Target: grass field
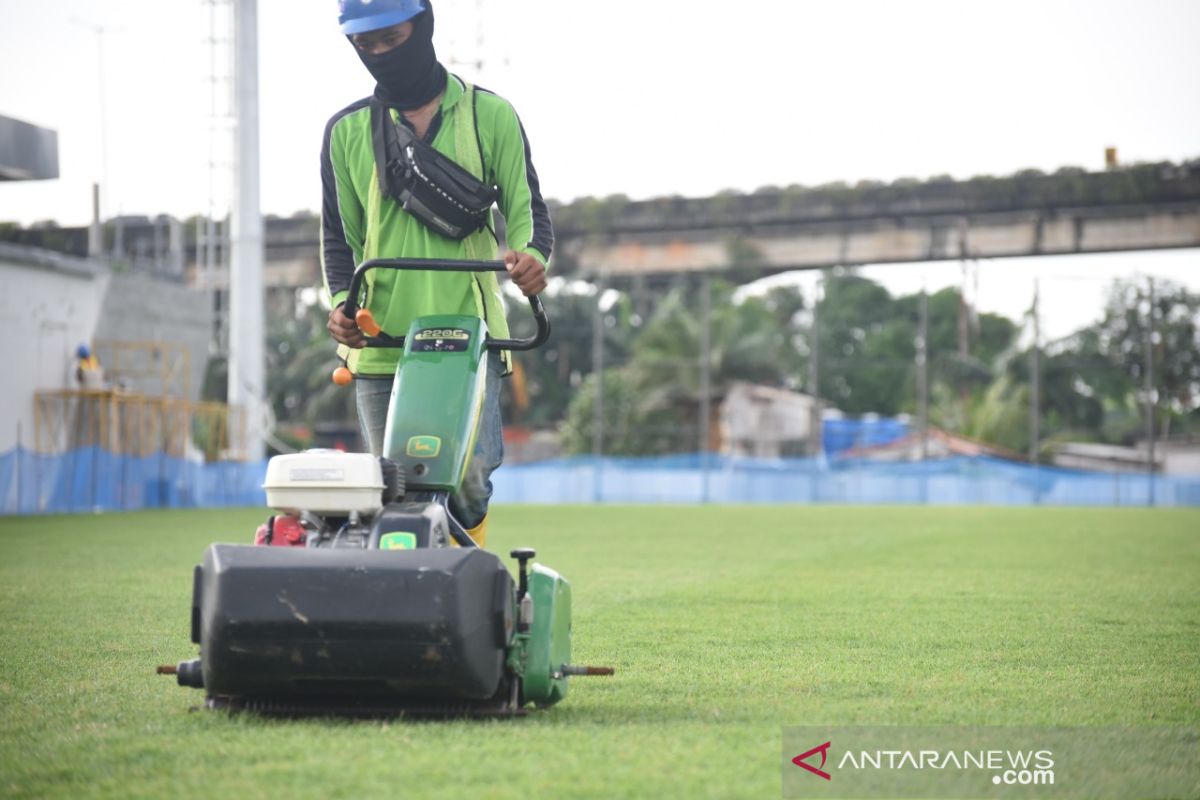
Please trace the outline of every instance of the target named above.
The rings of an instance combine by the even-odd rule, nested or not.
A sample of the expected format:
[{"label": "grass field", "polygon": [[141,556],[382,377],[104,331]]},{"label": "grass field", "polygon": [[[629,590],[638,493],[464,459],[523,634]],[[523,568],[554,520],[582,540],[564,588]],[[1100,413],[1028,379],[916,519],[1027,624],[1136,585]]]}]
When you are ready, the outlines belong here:
[{"label": "grass field", "polygon": [[576,661],[615,665],[617,677],[577,680],[561,706],[517,721],[415,723],[280,721],[189,712],[201,695],[154,674],[154,666],[195,656],[187,635],[192,567],[210,540],[246,541],[262,511],[174,512],[0,520],[0,796],[223,797],[520,797],[779,797],[781,727],[817,724],[1155,725],[1200,722],[1200,511],[778,507],[506,507],[493,512],[493,549],[530,545],[574,584]]}]

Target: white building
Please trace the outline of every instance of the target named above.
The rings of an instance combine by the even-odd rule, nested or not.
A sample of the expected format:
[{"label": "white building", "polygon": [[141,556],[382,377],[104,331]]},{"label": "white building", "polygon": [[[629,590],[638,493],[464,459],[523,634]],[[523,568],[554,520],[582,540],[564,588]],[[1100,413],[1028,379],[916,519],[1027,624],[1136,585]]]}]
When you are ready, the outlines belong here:
[{"label": "white building", "polygon": [[0,337],[0,354],[6,375],[5,390],[0,393],[0,452],[8,452],[18,445],[32,450],[35,435],[34,398],[35,391],[75,388],[75,351],[79,344],[92,342],[111,277],[107,267],[95,261],[80,259],[38,249],[0,243],[0,282],[11,288],[0,296],[0,317],[4,322],[4,335]]},{"label": "white building", "polygon": [[720,426],[722,441],[722,452],[728,455],[761,458],[804,455],[813,434],[814,399],[810,395],[738,381],[729,388],[720,407]]},{"label": "white building", "polygon": [[[1146,471],[1149,464],[1149,450],[1145,442],[1138,443],[1136,447],[1080,442],[1068,442],[1055,445],[1053,449],[1053,458],[1055,465],[1068,468],[1108,472]],[[1155,442],[1154,471],[1166,475],[1200,475],[1200,442],[1171,440]]]}]

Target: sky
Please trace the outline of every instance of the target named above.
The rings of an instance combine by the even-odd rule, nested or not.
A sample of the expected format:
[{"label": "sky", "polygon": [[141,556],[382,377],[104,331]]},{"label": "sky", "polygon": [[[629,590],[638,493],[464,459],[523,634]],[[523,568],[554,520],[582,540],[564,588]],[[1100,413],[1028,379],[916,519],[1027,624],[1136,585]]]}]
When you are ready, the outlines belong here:
[{"label": "sky", "polygon": [[[584,196],[708,195],[721,190],[907,177],[1001,175],[1025,168],[1102,167],[1105,146],[1116,146],[1122,162],[1200,158],[1200,3],[1195,0],[908,0],[743,0],[734,4],[685,0],[435,0],[437,52],[453,71],[510,99],[523,119],[546,196],[565,201]],[[209,37],[210,6],[202,0],[0,0],[0,113],[59,131],[60,180],[0,185],[0,220],[84,224],[90,216],[90,184],[102,180],[105,215],[168,213],[183,217],[225,207],[229,193],[209,169],[209,160],[228,163],[228,102],[219,90],[214,123]],[[373,83],[337,29],[335,0],[259,0],[263,211],[283,215],[319,207],[318,155],[324,123],[333,112],[370,92]],[[1200,288],[1200,254],[1184,251],[1086,262],[1050,258],[1025,269],[1006,261],[980,268],[1043,274],[1045,286],[1071,285],[1064,317],[1082,319],[1075,275],[1083,271],[1101,296],[1105,278],[1155,267]],[[958,265],[871,268],[888,282],[936,286],[957,280]],[[1008,310],[1031,295],[1032,281],[980,279],[981,307],[993,301]]]}]

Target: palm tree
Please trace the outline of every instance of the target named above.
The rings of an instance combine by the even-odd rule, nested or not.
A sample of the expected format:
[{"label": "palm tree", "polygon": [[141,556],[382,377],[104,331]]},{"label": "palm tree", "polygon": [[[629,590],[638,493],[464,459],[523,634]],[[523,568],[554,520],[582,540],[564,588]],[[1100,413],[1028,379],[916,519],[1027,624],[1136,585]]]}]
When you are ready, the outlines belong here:
[{"label": "palm tree", "polygon": [[[677,287],[667,294],[635,340],[628,365],[605,375],[606,452],[610,454],[635,454],[696,449],[701,403],[703,325],[700,287]],[[710,393],[717,398],[734,382],[740,380],[779,386],[794,385],[801,369],[790,329],[782,323],[774,308],[762,299],[750,298],[734,303],[734,286],[721,280],[709,283],[711,309],[708,360]],[[564,445],[570,452],[588,452],[597,383],[592,379],[583,386],[569,408]]]}]

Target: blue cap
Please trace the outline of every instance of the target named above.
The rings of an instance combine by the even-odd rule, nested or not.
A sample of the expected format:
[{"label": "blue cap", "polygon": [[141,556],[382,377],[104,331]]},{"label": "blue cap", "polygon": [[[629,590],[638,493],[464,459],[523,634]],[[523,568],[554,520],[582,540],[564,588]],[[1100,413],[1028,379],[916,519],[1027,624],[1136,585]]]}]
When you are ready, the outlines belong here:
[{"label": "blue cap", "polygon": [[339,23],[343,34],[348,36],[377,30],[400,24],[413,18],[426,10],[423,0],[339,0]]},{"label": "blue cap", "polygon": [[90,357],[90,352],[89,347],[85,344],[79,344],[76,350],[77,357],[81,359],[85,359]]}]

